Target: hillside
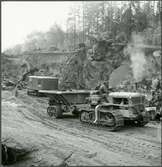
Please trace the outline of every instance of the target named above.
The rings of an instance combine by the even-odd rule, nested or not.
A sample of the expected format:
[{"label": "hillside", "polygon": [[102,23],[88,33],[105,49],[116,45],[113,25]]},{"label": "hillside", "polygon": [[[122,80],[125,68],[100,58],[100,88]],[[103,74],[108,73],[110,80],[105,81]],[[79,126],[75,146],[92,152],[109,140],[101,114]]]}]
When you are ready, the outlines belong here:
[{"label": "hillside", "polygon": [[[159,77],[161,68],[160,55],[154,56],[158,50],[156,49],[150,49],[146,48],[143,57],[140,57],[141,53],[139,51],[139,58],[137,57],[134,59],[131,58],[132,52],[129,54],[124,51],[128,48],[125,46],[124,48],[120,48],[120,46],[115,46],[115,51],[107,42],[107,45],[100,45],[100,40],[94,45],[95,49],[94,53],[89,52],[86,48],[76,50],[75,52],[37,52],[25,53],[25,54],[15,58],[11,56],[3,55],[2,58],[2,75],[14,81],[18,80],[18,78],[22,75],[24,71],[34,68],[38,68],[40,70],[34,74],[37,75],[46,75],[55,76],[59,77],[60,87],[62,89],[67,82],[71,82],[71,86],[76,89],[84,88],[87,89],[93,89],[101,82],[109,80],[111,86],[115,87],[119,85],[125,80],[130,79],[133,83],[135,79],[135,75],[141,77],[141,80],[145,78],[150,79],[154,76]],[[94,60],[92,59],[97,56],[102,55],[102,60]],[[145,64],[141,64],[143,60]],[[106,50],[103,53],[102,50]],[[104,49],[108,46],[108,48]],[[143,70],[143,72],[139,72]]]}]

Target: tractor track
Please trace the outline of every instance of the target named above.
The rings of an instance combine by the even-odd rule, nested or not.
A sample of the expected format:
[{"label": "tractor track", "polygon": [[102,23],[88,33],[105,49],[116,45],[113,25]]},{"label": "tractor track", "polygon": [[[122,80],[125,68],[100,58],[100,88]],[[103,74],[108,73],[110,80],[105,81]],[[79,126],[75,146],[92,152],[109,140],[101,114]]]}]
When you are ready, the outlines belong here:
[{"label": "tractor track", "polygon": [[[64,132],[65,133],[76,136],[77,137],[88,139],[92,141],[93,142],[99,143],[109,150],[110,150],[117,153],[122,152],[126,152],[126,153],[139,158],[145,158],[150,161],[150,162],[154,160],[154,158],[152,155],[148,155],[152,150],[153,149],[157,151],[161,149],[159,145],[158,147],[158,144],[150,142],[150,141],[143,140],[138,138],[138,139],[132,138],[134,137],[126,136],[121,134],[119,135],[115,133],[121,133],[119,132],[115,132],[111,133],[108,131],[107,131],[106,127],[100,127],[92,128],[92,126],[85,126],[83,127],[76,119],[75,121],[69,120],[63,122],[69,123],[69,121],[75,123],[75,128],[71,125],[71,128],[68,123],[68,126],[65,130],[65,125],[59,125],[59,128],[58,126],[58,122],[56,123],[51,123],[50,121],[48,124],[46,119],[46,123],[42,123],[52,128],[56,128],[56,129]],[[101,131],[102,129],[102,132],[97,132],[100,131]],[[77,132],[76,130],[77,128],[78,130]],[[95,132],[96,130],[96,133],[93,132]]]},{"label": "tractor track", "polygon": [[[88,139],[92,141],[93,142],[99,143],[109,150],[110,150],[117,153],[122,152],[129,154],[138,158],[144,158],[148,160],[149,161],[154,163],[154,158],[152,155],[148,155],[152,150],[153,149],[157,151],[161,149],[156,143],[152,143],[152,142],[140,139],[140,142],[138,137],[138,139],[133,138],[131,141],[130,136],[121,135],[123,134],[117,135],[122,132],[116,132],[110,133],[107,127],[95,127],[92,125],[84,125],[74,118],[75,119],[70,119],[58,120],[49,118],[45,118],[42,122],[42,124],[58,131],[64,132],[64,133],[76,136],[76,137]],[[93,132],[97,131],[96,132],[96,133]],[[117,134],[113,134],[116,133],[118,133]],[[74,126],[75,123],[75,128]],[[130,128],[132,127],[127,127]]]},{"label": "tractor track", "polygon": [[[161,144],[157,137],[157,132],[159,127],[159,123],[152,126],[149,124],[144,127],[125,127],[116,132],[111,132],[105,127],[83,124],[75,117],[69,114],[65,115],[63,119],[59,119],[49,118],[46,112],[47,99],[31,97],[28,96],[24,93],[20,94],[18,99],[8,98],[8,92],[3,92],[2,108],[2,138],[9,136],[22,143],[21,144],[33,145],[39,150],[31,155],[32,159],[26,162],[25,161],[25,166],[38,165],[50,166],[51,164],[55,163],[56,165],[61,163],[63,159],[72,153],[71,157],[66,161],[68,165],[133,165],[145,165],[160,166],[161,162]],[[20,166],[24,166],[24,164],[20,164]]]}]

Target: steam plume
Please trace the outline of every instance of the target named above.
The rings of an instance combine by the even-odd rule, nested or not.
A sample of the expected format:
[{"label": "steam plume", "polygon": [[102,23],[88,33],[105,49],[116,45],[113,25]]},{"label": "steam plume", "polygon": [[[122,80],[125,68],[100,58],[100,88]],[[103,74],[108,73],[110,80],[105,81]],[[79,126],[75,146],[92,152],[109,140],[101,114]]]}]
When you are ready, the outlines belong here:
[{"label": "steam plume", "polygon": [[144,45],[144,39],[141,35],[137,34],[132,34],[132,37],[131,42],[129,45],[128,43],[127,52],[130,56],[132,72],[133,72],[133,76],[136,82],[141,81],[145,75],[145,71],[146,61],[145,54],[143,49],[144,48],[140,47]]}]

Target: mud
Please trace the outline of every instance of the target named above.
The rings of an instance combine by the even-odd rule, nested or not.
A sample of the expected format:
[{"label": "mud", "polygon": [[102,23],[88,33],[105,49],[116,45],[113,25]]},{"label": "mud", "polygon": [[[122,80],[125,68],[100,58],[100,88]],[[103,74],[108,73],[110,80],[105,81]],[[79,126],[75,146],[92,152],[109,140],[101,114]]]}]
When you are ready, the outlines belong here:
[{"label": "mud", "polygon": [[111,132],[106,129],[106,127],[97,127],[81,124],[79,120],[70,114],[66,114],[63,119],[59,119],[49,118],[46,112],[47,102],[48,102],[47,98],[39,98],[27,96],[25,91],[19,91],[19,94],[17,98],[12,96],[12,92],[6,91],[2,91],[2,140],[6,140],[6,143],[10,146],[18,147],[19,146],[30,149],[36,149],[30,155],[28,159],[9,166],[15,167],[48,166],[53,166],[60,165],[66,162],[66,164],[70,166],[79,165],[93,165],[97,166],[102,165],[112,166],[110,165],[123,166],[160,166],[161,162],[161,123],[153,122],[148,123],[145,127],[126,127],[117,132]]}]

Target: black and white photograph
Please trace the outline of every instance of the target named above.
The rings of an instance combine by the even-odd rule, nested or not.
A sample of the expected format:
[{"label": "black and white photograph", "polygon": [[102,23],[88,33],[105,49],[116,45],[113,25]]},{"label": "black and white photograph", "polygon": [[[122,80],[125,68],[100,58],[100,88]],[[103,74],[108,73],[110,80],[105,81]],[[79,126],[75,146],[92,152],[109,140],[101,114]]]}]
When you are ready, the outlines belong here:
[{"label": "black and white photograph", "polygon": [[8,167],[52,167],[57,166],[61,167],[76,166],[162,166],[162,146],[161,142],[162,132],[162,54],[161,38],[162,4],[161,0],[147,1],[35,1],[5,1],[1,2],[1,166]]}]

